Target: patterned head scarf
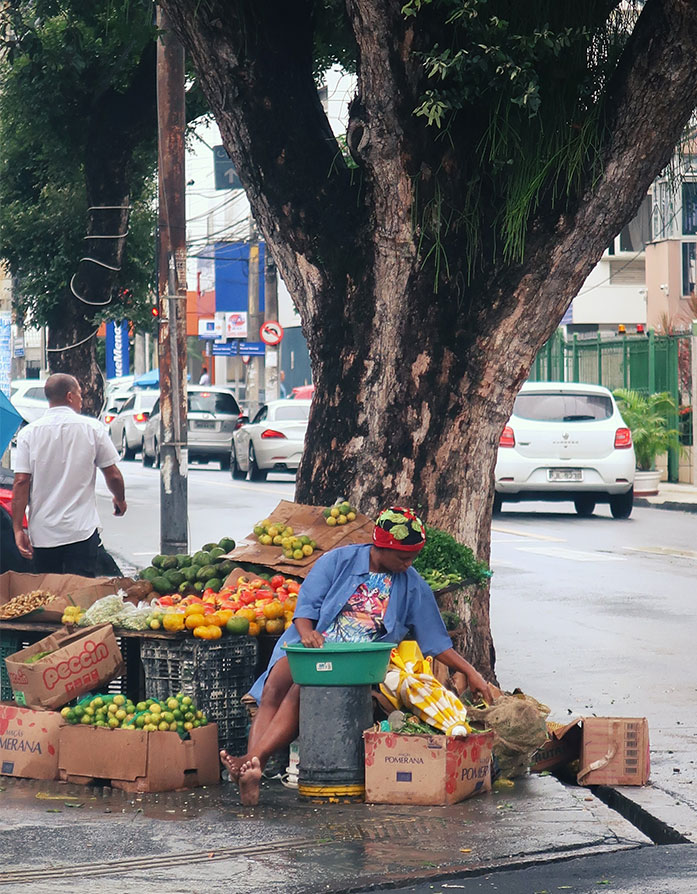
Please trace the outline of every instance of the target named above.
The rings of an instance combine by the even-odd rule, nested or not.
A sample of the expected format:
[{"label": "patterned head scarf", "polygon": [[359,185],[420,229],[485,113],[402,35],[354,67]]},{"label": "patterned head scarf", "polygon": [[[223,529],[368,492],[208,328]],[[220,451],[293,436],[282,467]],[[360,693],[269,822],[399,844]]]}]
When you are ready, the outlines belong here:
[{"label": "patterned head scarf", "polygon": [[373,532],[373,542],[376,547],[392,549],[409,552],[418,552],[424,546],[426,539],[425,526],[412,509],[394,506],[381,512],[376,521],[376,525]]}]

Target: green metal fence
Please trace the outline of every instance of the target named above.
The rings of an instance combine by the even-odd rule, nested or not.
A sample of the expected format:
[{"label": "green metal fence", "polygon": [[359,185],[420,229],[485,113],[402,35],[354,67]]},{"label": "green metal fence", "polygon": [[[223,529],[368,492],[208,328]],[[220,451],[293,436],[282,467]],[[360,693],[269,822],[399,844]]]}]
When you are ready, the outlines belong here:
[{"label": "green metal fence", "polygon": [[[624,335],[608,338],[580,338],[575,334],[567,340],[562,330],[558,330],[537,355],[529,376],[531,381],[557,381],[580,382],[603,385],[613,391],[618,388],[627,388],[646,394],[669,391],[678,407],[685,408],[689,405],[691,392],[691,343],[689,334],[657,335],[650,329],[646,335]],[[684,410],[671,421],[671,427],[680,429],[682,443],[691,444],[691,426],[684,423],[688,411]],[[668,476],[671,481],[678,481],[679,450],[671,450],[668,457]]]}]

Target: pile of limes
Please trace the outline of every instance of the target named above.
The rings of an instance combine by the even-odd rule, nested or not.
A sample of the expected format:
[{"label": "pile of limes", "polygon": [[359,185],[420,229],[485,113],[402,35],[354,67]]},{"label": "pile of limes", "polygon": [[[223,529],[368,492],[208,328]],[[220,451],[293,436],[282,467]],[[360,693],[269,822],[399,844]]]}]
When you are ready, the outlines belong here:
[{"label": "pile of limes", "polygon": [[342,502],[334,505],[323,510],[323,515],[328,526],[344,525],[355,520],[357,515],[357,510],[347,502]]},{"label": "pile of limes", "polygon": [[63,708],[60,713],[68,723],[90,725],[106,728],[151,731],[176,732],[185,737],[190,730],[206,725],[208,721],[204,713],[197,709],[191,697],[179,693],[164,700],[149,699],[135,703],[123,695],[101,695],[81,701],[77,706]]},{"label": "pile of limes", "polygon": [[261,544],[279,546],[282,550],[285,558],[298,560],[312,555],[317,546],[316,542],[307,535],[296,535],[293,528],[282,523],[266,519],[255,525],[253,531]]}]

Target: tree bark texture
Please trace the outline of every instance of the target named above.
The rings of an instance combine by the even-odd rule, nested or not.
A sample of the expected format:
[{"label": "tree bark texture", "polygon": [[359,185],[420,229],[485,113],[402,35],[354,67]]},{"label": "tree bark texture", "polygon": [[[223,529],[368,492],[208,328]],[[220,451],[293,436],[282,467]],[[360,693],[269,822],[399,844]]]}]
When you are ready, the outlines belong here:
[{"label": "tree bark texture", "polygon": [[51,372],[65,372],[78,376],[83,392],[83,412],[95,416],[99,414],[103,399],[103,379],[96,357],[96,316],[107,308],[114,319],[113,310],[122,300],[116,287],[126,248],[130,213],[130,184],[133,178],[134,154],[149,129],[154,143],[156,131],[155,48],[153,44],[147,46],[127,90],[119,91],[111,87],[96,94],[89,118],[85,124],[88,131],[88,149],[84,163],[87,206],[86,232],[82,256],[76,260],[75,273],[67,285],[65,299],[49,324],[49,368]]},{"label": "tree bark texture", "polygon": [[[468,183],[480,135],[474,115],[464,117],[450,140],[440,139],[413,113],[427,85],[419,52],[444,39],[432,12],[406,19],[397,0],[348,0],[347,9],[357,47],[357,93],[350,107],[347,142],[358,169],[349,170],[330,131],[312,77],[312,3],[161,0],[188,52],[249,198],[258,225],[295,300],[310,350],[316,391],[296,495],[300,501],[324,505],[343,495],[374,516],[384,505],[400,503],[416,507],[428,523],[447,530],[488,560],[494,469],[499,436],[534,359],[606,247],[639,206],[652,180],[666,163],[697,100],[697,4],[683,0],[648,0],[610,85],[599,163],[588,170],[560,213],[544,196],[528,221],[524,260],[519,263],[482,263],[473,273],[466,268],[462,230],[443,227],[442,240],[423,244],[425,216],[443,219],[447,208],[466,208]],[[494,652],[490,634],[488,592],[478,588],[470,604],[471,631],[465,654],[485,673],[493,672]],[[480,237],[490,243],[499,211],[494,198],[483,193],[479,200],[489,226]]]}]

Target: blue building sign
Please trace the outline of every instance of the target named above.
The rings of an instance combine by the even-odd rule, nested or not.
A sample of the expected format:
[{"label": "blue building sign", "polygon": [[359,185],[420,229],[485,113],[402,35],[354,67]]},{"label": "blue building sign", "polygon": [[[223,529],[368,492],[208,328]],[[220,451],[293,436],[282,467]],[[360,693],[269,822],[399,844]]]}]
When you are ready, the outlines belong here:
[{"label": "blue building sign", "polygon": [[[249,243],[233,242],[229,243],[217,243],[212,247],[215,260],[215,279],[216,311],[227,311],[248,312],[249,262]],[[258,246],[259,266],[259,310],[262,315],[265,307],[264,275],[265,253],[265,245],[260,242]]]}]

